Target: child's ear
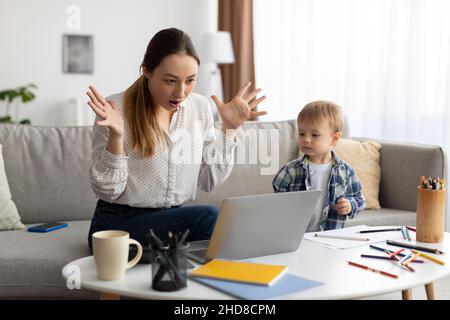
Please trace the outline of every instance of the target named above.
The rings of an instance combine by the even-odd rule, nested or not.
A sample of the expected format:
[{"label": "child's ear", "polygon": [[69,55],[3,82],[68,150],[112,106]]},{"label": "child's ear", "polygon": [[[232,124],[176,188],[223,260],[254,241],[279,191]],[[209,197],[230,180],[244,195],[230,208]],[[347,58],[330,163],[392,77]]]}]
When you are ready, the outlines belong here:
[{"label": "child's ear", "polygon": [[333,138],[332,142],[333,146],[335,146],[341,138],[341,134],[342,135],[340,131],[336,132],[333,136]]}]

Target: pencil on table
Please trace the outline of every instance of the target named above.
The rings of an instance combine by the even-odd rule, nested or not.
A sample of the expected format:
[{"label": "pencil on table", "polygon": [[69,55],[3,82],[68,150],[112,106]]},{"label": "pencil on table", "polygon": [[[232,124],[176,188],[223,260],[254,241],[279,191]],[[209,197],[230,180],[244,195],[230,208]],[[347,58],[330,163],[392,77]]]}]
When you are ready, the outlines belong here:
[{"label": "pencil on table", "polygon": [[371,271],[375,273],[377,273],[393,278],[398,278],[398,276],[394,274],[377,269],[373,268],[363,265],[351,261],[347,261],[349,264],[366,270]]},{"label": "pencil on table", "polygon": [[411,241],[411,238],[408,228],[404,227],[405,232],[406,234],[406,238],[407,236],[408,241]]},{"label": "pencil on table", "polygon": [[415,255],[411,255],[413,256],[404,262],[403,263],[404,266],[406,266],[410,263],[414,261],[420,254],[418,253],[413,254]]},{"label": "pencil on table", "polygon": [[[389,256],[389,254],[395,252],[391,250],[390,250],[375,246],[375,245],[370,244],[369,247],[373,249],[387,253]],[[424,263],[424,260],[420,260],[419,261],[418,259],[412,262],[416,263]],[[406,254],[400,253],[398,253],[399,256],[404,257],[405,255]],[[404,250],[403,248],[400,252]]]},{"label": "pencil on table", "polygon": [[361,254],[361,257],[364,258],[370,258],[386,260],[393,260],[395,259],[387,256],[370,255],[366,254]]},{"label": "pencil on table", "polygon": [[399,231],[402,229],[400,228],[391,228],[389,229],[380,229],[364,230],[358,231],[358,233],[369,233],[386,232],[395,231]]},{"label": "pencil on table", "polygon": [[427,254],[422,252],[420,252],[416,250],[412,249],[411,251],[419,256],[422,256],[424,258],[441,265],[445,265],[445,262],[442,261]]},{"label": "pencil on table", "polygon": [[392,240],[388,240],[385,242],[389,245],[392,245],[406,248],[429,252],[439,254],[444,254],[444,252],[440,250],[426,247],[399,242]]},{"label": "pencil on table", "polygon": [[366,238],[353,237],[347,236],[329,235],[321,234],[317,234],[316,232],[315,237],[328,238],[330,238],[346,240],[365,241],[370,241],[370,239]]},{"label": "pencil on table", "polygon": [[390,250],[385,250],[385,252],[389,254],[389,257],[393,258],[392,257],[397,255],[404,251],[406,249],[400,249],[400,250],[393,252],[388,251]]},{"label": "pencil on table", "polygon": [[[405,268],[412,272],[415,272],[415,269],[414,269],[408,265],[405,265],[400,262],[400,259],[393,253],[396,253],[401,254],[399,253],[405,249],[403,249],[398,251],[390,253],[389,250],[384,251],[390,256],[392,260],[396,261],[396,265],[402,268]],[[411,262],[420,262],[415,260]],[[403,255],[403,257],[406,257],[408,255]],[[422,260],[421,262],[423,262]]]},{"label": "pencil on table", "polygon": [[406,232],[405,233],[405,229],[402,225],[401,230],[401,231],[403,238],[403,239],[407,239]]},{"label": "pencil on table", "polygon": [[412,257],[412,254],[410,253],[408,254],[401,259],[400,259],[399,263],[403,265],[405,264],[403,263]]}]

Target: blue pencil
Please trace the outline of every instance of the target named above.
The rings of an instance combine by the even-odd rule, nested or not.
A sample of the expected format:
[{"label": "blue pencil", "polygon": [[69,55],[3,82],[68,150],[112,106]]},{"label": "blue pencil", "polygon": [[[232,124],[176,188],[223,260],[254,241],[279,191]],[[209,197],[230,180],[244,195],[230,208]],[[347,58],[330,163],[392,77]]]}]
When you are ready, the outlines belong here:
[{"label": "blue pencil", "polygon": [[402,225],[401,230],[403,238],[403,239],[407,239],[406,232],[405,233],[405,229]]},{"label": "blue pencil", "polygon": [[[376,246],[371,244],[370,246],[369,244],[370,248],[372,248],[376,250],[385,252],[386,251],[390,253],[394,252],[394,251],[386,249],[379,247]],[[417,260],[417,259],[411,262],[416,263],[424,263],[424,261],[422,260]],[[397,255],[403,257],[405,256],[405,254],[401,253]]]},{"label": "blue pencil", "polygon": [[404,228],[408,241],[411,241],[411,237],[409,231],[405,226]]}]

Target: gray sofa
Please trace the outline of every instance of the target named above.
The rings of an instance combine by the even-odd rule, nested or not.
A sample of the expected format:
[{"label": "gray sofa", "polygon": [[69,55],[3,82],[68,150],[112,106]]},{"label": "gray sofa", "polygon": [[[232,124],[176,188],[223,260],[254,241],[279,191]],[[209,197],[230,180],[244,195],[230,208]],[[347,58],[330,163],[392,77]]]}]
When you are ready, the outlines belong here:
[{"label": "gray sofa", "polygon": [[[98,294],[84,290],[68,290],[61,274],[62,267],[70,261],[89,255],[87,236],[91,217],[97,201],[90,187],[89,177],[92,131],[91,127],[42,127],[7,125],[0,125],[0,142],[3,146],[5,168],[13,199],[17,206],[23,222],[28,225],[38,223],[58,221],[67,221],[70,227],[45,234],[30,233],[23,230],[11,231],[0,231],[0,298],[97,298]],[[380,195],[381,210],[366,210],[355,219],[348,222],[347,226],[356,224],[379,225],[415,225],[416,189],[418,177],[422,173],[428,176],[446,176],[446,157],[441,147],[437,146],[379,141],[382,145],[381,156],[382,173]],[[228,180],[209,194],[199,191],[196,200],[186,205],[203,203],[219,205],[225,197],[272,192],[271,182],[274,174],[281,165],[297,157],[298,151],[296,142],[297,132],[295,120],[276,122],[250,122],[245,124],[240,132],[240,138],[246,137],[247,142],[238,146],[240,159],[234,168]],[[269,137],[279,135],[280,146],[277,159],[277,148],[271,147],[272,162],[266,161],[264,147],[256,160],[249,157],[256,142],[260,147],[266,145],[265,134]]]}]

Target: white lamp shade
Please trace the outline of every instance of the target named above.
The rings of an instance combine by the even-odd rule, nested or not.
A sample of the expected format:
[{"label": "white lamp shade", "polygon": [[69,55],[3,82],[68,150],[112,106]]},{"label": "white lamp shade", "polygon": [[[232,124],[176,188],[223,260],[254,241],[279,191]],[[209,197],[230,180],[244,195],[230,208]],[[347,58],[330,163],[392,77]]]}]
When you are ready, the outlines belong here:
[{"label": "white lamp shade", "polygon": [[220,64],[225,64],[234,63],[234,58],[233,47],[230,32],[220,31],[213,33],[205,33],[203,37],[203,48],[204,52],[203,59],[206,62],[210,62]]}]

